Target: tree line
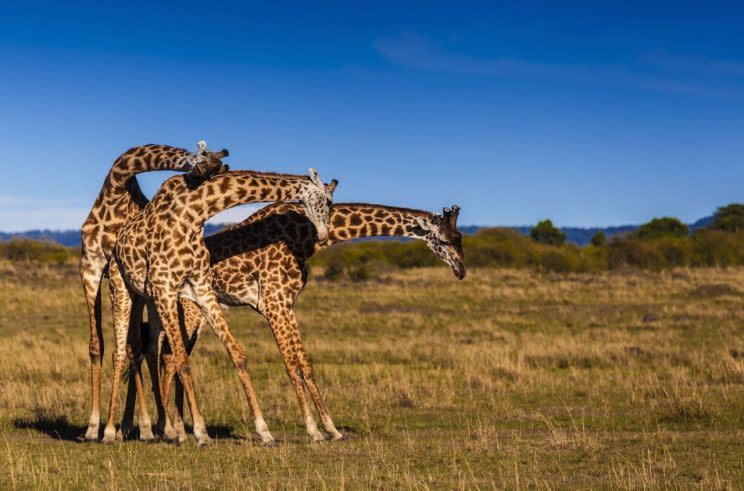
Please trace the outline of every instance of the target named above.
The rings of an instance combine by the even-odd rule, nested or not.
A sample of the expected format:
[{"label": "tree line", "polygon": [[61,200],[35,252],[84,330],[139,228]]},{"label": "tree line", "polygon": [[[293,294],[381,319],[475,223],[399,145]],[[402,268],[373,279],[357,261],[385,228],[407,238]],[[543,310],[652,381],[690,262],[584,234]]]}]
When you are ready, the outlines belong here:
[{"label": "tree line", "polygon": [[[549,220],[543,220],[531,229],[529,236],[523,235],[514,229],[497,227],[480,229],[476,234],[462,237],[466,266],[471,267],[529,268],[543,271],[566,272],[584,272],[613,270],[630,267],[652,270],[659,270],[677,267],[715,266],[720,267],[744,265],[744,204],[731,204],[717,210],[710,225],[692,232],[686,224],[673,217],[655,218],[633,232],[609,238],[599,231],[587,246],[566,243],[566,235]],[[345,277],[354,280],[364,280],[385,269],[401,269],[440,265],[440,260],[431,253],[422,241],[381,241],[372,240],[341,244],[321,251],[310,261],[311,265],[322,267],[327,278]],[[0,243],[0,257],[8,260],[53,263],[74,262],[79,255],[79,250],[48,242],[16,238]]]}]

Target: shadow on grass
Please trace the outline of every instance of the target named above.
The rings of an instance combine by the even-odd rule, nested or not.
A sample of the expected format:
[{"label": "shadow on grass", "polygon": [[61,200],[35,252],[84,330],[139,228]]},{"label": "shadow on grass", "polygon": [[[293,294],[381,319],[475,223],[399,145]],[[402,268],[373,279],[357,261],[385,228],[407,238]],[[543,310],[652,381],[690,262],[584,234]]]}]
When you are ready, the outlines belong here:
[{"label": "shadow on grass", "polygon": [[66,441],[78,441],[79,437],[84,434],[86,427],[70,423],[65,416],[60,416],[52,417],[44,415],[38,415],[33,418],[17,418],[13,420],[14,427],[18,429],[31,429],[55,439]]},{"label": "shadow on grass", "polygon": [[[36,431],[56,440],[81,442],[87,427],[70,423],[65,416],[53,416],[40,414],[30,418],[17,418],[13,420],[13,426],[17,429],[26,429]],[[227,425],[208,425],[207,430],[210,437],[218,440],[238,442],[247,440],[259,444],[261,439],[255,434],[245,435],[235,433],[235,428]],[[287,438],[277,438],[278,443],[305,443],[305,434]],[[337,427],[347,438],[357,433],[356,429],[346,426]],[[124,439],[136,442],[139,429],[135,426],[132,433]],[[190,425],[185,425],[186,433],[193,436],[193,429]]]},{"label": "shadow on grass", "polygon": [[[221,440],[242,440],[251,439],[243,435],[236,434],[233,427],[226,425],[215,425],[207,424],[207,432],[210,437]],[[186,424],[184,427],[188,435],[193,436],[193,426]]]}]

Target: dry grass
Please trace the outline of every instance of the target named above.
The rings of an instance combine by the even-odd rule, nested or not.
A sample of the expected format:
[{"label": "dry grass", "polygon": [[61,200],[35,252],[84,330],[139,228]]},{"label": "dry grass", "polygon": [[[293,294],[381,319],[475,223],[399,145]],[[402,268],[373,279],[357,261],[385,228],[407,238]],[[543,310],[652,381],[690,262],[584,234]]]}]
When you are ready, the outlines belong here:
[{"label": "dry grass", "polygon": [[[87,328],[78,277],[70,265],[26,270],[0,262],[0,469],[0,488],[402,488],[406,489],[541,488],[744,488],[744,354],[744,270],[682,270],[669,273],[608,273],[585,275],[540,275],[524,271],[474,270],[464,282],[457,282],[444,267],[391,273],[384,280],[359,283],[312,281],[297,306],[306,345],[314,358],[318,381],[337,423],[349,437],[348,441],[315,445],[307,444],[298,406],[271,335],[262,318],[248,309],[230,309],[227,320],[251,354],[249,365],[271,430],[284,442],[275,448],[263,448],[251,436],[251,420],[228,358],[214,336],[206,336],[194,357],[194,371],[204,413],[216,443],[208,448],[127,442],[111,446],[74,442],[87,422],[88,398]],[[106,376],[110,377],[110,318],[106,315]]]}]

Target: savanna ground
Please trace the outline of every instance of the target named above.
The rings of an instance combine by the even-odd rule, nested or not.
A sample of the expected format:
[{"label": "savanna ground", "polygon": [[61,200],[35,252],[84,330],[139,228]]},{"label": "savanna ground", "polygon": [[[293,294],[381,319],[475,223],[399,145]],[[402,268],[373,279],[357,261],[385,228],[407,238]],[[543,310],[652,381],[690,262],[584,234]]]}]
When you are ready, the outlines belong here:
[{"label": "savanna ground", "polygon": [[[296,305],[305,343],[313,357],[318,381],[337,424],[348,437],[347,441],[308,444],[297,402],[266,322],[249,308],[226,311],[229,323],[250,354],[249,366],[270,428],[281,444],[267,449],[253,439],[251,418],[228,357],[214,335],[205,336],[193,359],[199,399],[215,444],[198,449],[193,440],[180,446],[129,441],[109,446],[76,442],[85,429],[89,409],[88,388],[87,322],[75,266],[27,266],[3,262],[0,271],[0,488],[331,488],[473,489],[478,488],[744,488],[744,269],[693,269],[662,273],[630,272],[560,275],[496,269],[471,270],[466,281],[458,282],[445,267],[392,272],[362,283],[313,279]],[[110,315],[106,311],[104,397],[107,407],[111,370]]]}]

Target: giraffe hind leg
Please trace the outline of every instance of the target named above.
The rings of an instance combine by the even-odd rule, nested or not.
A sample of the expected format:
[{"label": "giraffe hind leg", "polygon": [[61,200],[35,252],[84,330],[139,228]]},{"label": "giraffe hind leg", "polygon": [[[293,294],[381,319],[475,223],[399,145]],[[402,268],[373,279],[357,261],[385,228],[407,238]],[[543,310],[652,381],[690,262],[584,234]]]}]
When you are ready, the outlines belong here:
[{"label": "giraffe hind leg", "polygon": [[310,407],[305,390],[301,365],[295,349],[293,330],[297,330],[292,311],[283,306],[278,306],[277,308],[267,307],[264,314],[269,322],[276,341],[283,358],[288,375],[295,389],[296,394],[305,423],[306,431],[313,442],[325,441],[325,438],[318,428]]},{"label": "giraffe hind leg", "polygon": [[83,438],[86,441],[97,441],[99,437],[101,406],[100,396],[102,359],[104,352],[104,346],[101,322],[101,285],[103,273],[103,268],[97,261],[89,260],[84,256],[81,262],[80,272],[88,310],[90,333],[89,348],[91,393],[91,410],[88,425]]}]

